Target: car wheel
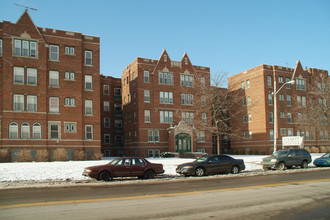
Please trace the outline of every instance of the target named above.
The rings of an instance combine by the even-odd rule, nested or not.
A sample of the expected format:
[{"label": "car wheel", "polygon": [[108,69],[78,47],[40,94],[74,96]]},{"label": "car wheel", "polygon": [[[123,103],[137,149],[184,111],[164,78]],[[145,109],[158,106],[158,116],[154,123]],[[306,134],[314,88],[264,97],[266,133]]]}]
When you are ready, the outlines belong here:
[{"label": "car wheel", "polygon": [[308,167],[308,162],[304,160],[301,165],[301,168],[305,168],[304,169]]},{"label": "car wheel", "polygon": [[155,175],[155,173],[151,170],[147,170],[144,174],[144,179],[153,179]]},{"label": "car wheel", "polygon": [[104,181],[108,181],[112,178],[111,177],[110,173],[106,171],[102,171],[99,175],[99,179]]},{"label": "car wheel", "polygon": [[233,174],[238,174],[239,172],[239,167],[235,165],[235,166],[232,167],[231,172]]},{"label": "car wheel", "polygon": [[279,170],[285,170],[285,163],[283,162],[281,162],[277,164],[276,169]]},{"label": "car wheel", "polygon": [[270,170],[270,167],[267,167],[263,166],[263,169],[266,171]]},{"label": "car wheel", "polygon": [[205,171],[204,168],[200,167],[199,167],[197,168],[196,168],[195,172],[196,176],[204,176],[205,175]]}]

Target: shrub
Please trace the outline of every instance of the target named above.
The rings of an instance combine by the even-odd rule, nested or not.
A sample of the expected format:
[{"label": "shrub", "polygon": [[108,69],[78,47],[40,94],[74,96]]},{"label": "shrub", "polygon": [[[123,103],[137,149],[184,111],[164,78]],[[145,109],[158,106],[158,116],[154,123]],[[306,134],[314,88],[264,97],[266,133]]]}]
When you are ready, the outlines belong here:
[{"label": "shrub", "polygon": [[321,146],[320,149],[320,153],[327,153],[327,148],[325,146]]},{"label": "shrub", "polygon": [[91,160],[100,160],[103,156],[103,155],[100,150],[94,150],[91,157]]},{"label": "shrub", "polygon": [[1,148],[3,149],[0,149],[0,162],[10,162],[11,160],[10,150],[5,148]]},{"label": "shrub", "polygon": [[315,147],[312,147],[311,149],[311,153],[319,153],[319,148]]},{"label": "shrub", "polygon": [[84,150],[75,150],[74,153],[74,160],[79,161],[85,160],[86,159],[86,155]]},{"label": "shrub", "polygon": [[41,149],[37,151],[36,157],[36,161],[39,162],[46,162],[50,161],[50,154],[49,150],[45,149]]},{"label": "shrub", "polygon": [[53,160],[56,161],[68,161],[67,151],[63,148],[58,148],[54,150],[53,155]]},{"label": "shrub", "polygon": [[17,161],[22,162],[32,162],[33,160],[33,158],[31,154],[30,150],[26,149],[22,149],[18,154],[17,157]]}]

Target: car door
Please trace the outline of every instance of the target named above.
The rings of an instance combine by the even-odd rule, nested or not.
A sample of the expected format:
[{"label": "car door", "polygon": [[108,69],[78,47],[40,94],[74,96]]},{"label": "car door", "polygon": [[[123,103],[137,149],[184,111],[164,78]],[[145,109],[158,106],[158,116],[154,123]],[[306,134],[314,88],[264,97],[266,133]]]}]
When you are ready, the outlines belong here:
[{"label": "car door", "polygon": [[225,155],[220,155],[220,161],[221,173],[227,173],[231,172],[232,166],[232,159],[229,157]]},{"label": "car door", "polygon": [[287,167],[290,167],[295,165],[296,161],[296,156],[295,149],[290,149],[287,155],[287,157],[285,163]]},{"label": "car door", "polygon": [[220,161],[218,156],[212,156],[214,157],[210,157],[206,165],[205,164],[206,170],[206,172],[209,173],[219,173],[221,168],[220,167]]},{"label": "car door", "polygon": [[130,175],[133,176],[143,176],[146,168],[146,164],[144,160],[141,158],[132,158],[131,163],[132,161],[131,171]]},{"label": "car door", "polygon": [[112,176],[117,177],[125,177],[130,176],[131,170],[131,159],[129,158],[123,158],[122,160],[118,162],[111,172],[112,172]]}]

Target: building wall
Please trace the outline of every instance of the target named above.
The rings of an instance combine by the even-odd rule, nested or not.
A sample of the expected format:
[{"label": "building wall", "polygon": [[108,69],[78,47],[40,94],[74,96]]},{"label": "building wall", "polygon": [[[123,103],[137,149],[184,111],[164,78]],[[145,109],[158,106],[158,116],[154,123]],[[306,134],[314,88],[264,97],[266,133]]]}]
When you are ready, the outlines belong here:
[{"label": "building wall", "polygon": [[[100,38],[89,36],[74,32],[40,28],[35,26],[26,10],[15,24],[4,20],[1,24],[0,37],[3,41],[3,54],[1,58],[1,94],[0,108],[1,132],[1,147],[12,149],[28,148],[51,149],[62,147],[70,149],[100,149],[100,100],[99,93],[100,89],[99,58],[99,54]],[[17,39],[23,42],[36,42],[36,56],[29,50],[28,56],[14,54],[14,44]],[[24,99],[24,111],[16,111],[14,105],[14,95],[23,95]],[[37,111],[27,111],[27,96],[37,96]],[[24,69],[24,82],[20,83],[15,82],[14,75],[14,68],[19,67]],[[31,68],[37,70],[37,84],[28,84],[27,71]],[[53,113],[50,112],[50,97],[57,97],[59,101],[59,112]],[[9,125],[13,122],[17,123],[18,127],[18,138],[9,138]],[[50,139],[50,127],[53,122],[58,123],[59,127],[58,138]],[[55,86],[50,85],[50,71],[57,71],[59,84]],[[59,49],[58,55],[59,60],[50,60],[50,48],[57,45]],[[33,126],[36,122],[41,125],[41,138],[33,138]],[[85,115],[85,100],[92,100],[93,104],[93,111],[91,115]],[[21,137],[22,123],[28,123],[30,131],[29,137],[25,138]],[[93,134],[91,140],[86,140],[85,130],[87,125],[93,126]],[[85,65],[85,51],[92,51],[92,61],[91,65]],[[92,89],[85,89],[85,74],[92,77]],[[77,126],[74,131],[65,131],[65,124],[68,122],[73,123]],[[75,100],[74,106],[67,106],[64,99],[71,98]],[[74,73],[74,79],[65,79],[66,72],[70,72]],[[74,48],[74,54],[66,53],[66,47]],[[29,49],[33,47],[28,43]]]}]

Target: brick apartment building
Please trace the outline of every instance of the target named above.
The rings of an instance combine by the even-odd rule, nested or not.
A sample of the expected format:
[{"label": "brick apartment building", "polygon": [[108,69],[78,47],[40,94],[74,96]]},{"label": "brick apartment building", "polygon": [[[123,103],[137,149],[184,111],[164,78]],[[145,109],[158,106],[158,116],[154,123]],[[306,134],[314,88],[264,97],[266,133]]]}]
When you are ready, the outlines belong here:
[{"label": "brick apartment building", "polygon": [[112,156],[123,155],[123,134],[122,136],[123,126],[122,100],[121,91],[121,79],[108,76],[101,75],[101,88],[102,88],[100,96],[101,102],[101,134],[102,144],[101,142],[102,149],[102,153],[107,157]]},{"label": "brick apartment building", "polygon": [[161,152],[201,152],[212,153],[212,135],[204,131],[199,129],[201,124],[211,124],[210,116],[211,112],[202,112],[200,104],[203,99],[201,86],[206,87],[210,87],[210,69],[206,67],[192,65],[189,58],[186,53],[182,57],[181,61],[172,61],[165,49],[158,60],[142,58],[137,58],[124,69],[122,77],[123,128],[124,144],[124,155],[136,155],[154,157],[159,156]]},{"label": "brick apartment building", "polygon": [[15,160],[15,156],[20,149],[27,148],[32,149],[32,156],[36,153],[37,149],[49,149],[51,153],[55,148],[66,148],[70,160],[75,149],[85,149],[88,157],[94,149],[100,150],[101,141],[100,110],[100,75],[99,71],[100,41],[98,37],[85,35],[75,32],[36,27],[26,10],[15,24],[6,20],[0,23],[0,146],[11,150],[12,160]]},{"label": "brick apartment building", "polygon": [[274,78],[276,83],[277,117],[277,133],[276,137],[277,149],[282,149],[282,137],[287,136],[303,136],[305,148],[315,152],[330,152],[329,131],[330,133],[329,119],[323,114],[322,105],[329,102],[329,84],[328,71],[314,68],[309,68],[303,69],[298,60],[294,77],[295,84],[285,83],[290,81],[295,69],[279,66],[261,65],[230,77],[228,78],[229,88],[233,91],[240,91],[242,94],[240,105],[230,111],[240,111],[237,117],[231,118],[232,127],[235,127],[238,132],[238,136],[232,136],[231,141],[231,149],[247,152],[273,153],[274,129],[274,99],[272,93],[274,90]]}]

